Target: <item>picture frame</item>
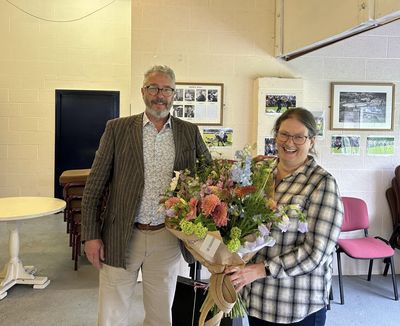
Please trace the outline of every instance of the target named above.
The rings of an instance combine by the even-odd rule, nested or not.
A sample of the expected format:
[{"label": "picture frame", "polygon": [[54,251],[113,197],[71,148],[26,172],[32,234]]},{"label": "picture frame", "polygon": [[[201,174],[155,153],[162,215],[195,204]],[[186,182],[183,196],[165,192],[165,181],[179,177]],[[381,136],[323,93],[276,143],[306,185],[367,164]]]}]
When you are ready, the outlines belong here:
[{"label": "picture frame", "polygon": [[331,105],[330,126],[331,130],[393,130],[394,104],[394,100],[395,88],[394,83],[359,83],[331,82]]},{"label": "picture frame", "polygon": [[224,83],[204,83],[182,82],[177,82],[176,84],[173,105],[171,109],[171,115],[198,125],[223,125],[223,109]]}]

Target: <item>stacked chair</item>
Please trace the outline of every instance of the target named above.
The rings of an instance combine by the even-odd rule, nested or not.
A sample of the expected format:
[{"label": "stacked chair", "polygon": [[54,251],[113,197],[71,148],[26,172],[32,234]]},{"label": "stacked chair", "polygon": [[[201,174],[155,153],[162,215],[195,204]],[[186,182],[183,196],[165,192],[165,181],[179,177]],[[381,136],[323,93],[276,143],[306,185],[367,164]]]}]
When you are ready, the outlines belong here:
[{"label": "stacked chair", "polygon": [[397,166],[395,170],[395,175],[392,180],[391,187],[386,190],[386,196],[389,206],[391,214],[393,226],[393,232],[389,240],[390,244],[393,248],[400,249],[400,166]]},{"label": "stacked chair", "polygon": [[64,219],[67,224],[67,233],[69,233],[69,244],[72,249],[72,260],[74,260],[74,270],[78,270],[78,260],[81,253],[81,241],[80,237],[81,233],[81,203],[86,180],[90,172],[90,169],[77,169],[75,170],[67,170],[62,173],[59,179],[60,184],[63,188],[63,197],[66,202],[66,207],[64,211]]}]

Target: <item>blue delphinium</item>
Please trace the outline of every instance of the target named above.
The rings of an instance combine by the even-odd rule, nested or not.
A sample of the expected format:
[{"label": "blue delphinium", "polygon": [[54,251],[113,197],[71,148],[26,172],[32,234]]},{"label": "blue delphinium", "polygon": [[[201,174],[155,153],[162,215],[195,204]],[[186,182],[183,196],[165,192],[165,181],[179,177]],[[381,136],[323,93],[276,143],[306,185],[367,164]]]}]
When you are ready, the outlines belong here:
[{"label": "blue delphinium", "polygon": [[252,158],[249,150],[250,149],[246,148],[240,151],[236,151],[235,155],[236,161],[233,165],[231,172],[231,176],[233,181],[243,186],[247,186],[251,185],[251,166]]}]

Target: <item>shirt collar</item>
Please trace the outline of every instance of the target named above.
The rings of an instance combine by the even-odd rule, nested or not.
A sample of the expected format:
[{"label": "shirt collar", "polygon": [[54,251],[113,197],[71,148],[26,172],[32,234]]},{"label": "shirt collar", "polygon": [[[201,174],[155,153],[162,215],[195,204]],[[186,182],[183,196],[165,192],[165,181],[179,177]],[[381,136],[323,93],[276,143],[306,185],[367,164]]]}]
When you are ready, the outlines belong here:
[{"label": "shirt collar", "polygon": [[[313,156],[309,155],[307,161],[292,173],[288,176],[284,178],[291,177],[301,174],[307,175],[311,174],[317,164]],[[278,166],[279,159],[278,159],[274,168],[274,172],[276,173],[277,169],[277,164]]]},{"label": "shirt collar", "polygon": [[[172,129],[172,122],[171,115],[169,115],[168,119],[165,124],[164,123],[163,129],[166,128],[168,128]],[[145,127],[148,123],[152,124],[152,123],[149,119],[146,112],[144,112],[143,117],[143,127]]]}]

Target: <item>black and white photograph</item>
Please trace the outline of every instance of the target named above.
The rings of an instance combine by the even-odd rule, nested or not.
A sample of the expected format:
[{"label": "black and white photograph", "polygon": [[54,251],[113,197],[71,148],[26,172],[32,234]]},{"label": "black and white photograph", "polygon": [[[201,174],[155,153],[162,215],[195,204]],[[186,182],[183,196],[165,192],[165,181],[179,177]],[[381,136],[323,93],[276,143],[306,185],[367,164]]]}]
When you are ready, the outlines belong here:
[{"label": "black and white photograph", "polygon": [[176,88],[173,100],[176,101],[183,101],[183,89],[179,88]]},{"label": "black and white photograph", "polygon": [[185,105],[184,108],[184,117],[187,118],[195,118],[195,106],[193,105]]},{"label": "black and white photograph", "polygon": [[209,103],[210,102],[217,102],[218,100],[218,90],[216,89],[209,89],[208,91],[208,95],[207,95]]},{"label": "black and white photograph", "polygon": [[332,99],[331,122],[331,129],[338,129],[377,130],[392,130],[393,126],[394,94],[394,85],[389,83],[375,84],[354,84],[332,83]]},{"label": "black and white photograph", "polygon": [[172,110],[172,114],[175,118],[176,117],[182,118],[183,116],[183,106],[181,105],[173,105]]},{"label": "black and white photograph", "polygon": [[202,89],[197,89],[196,92],[196,101],[201,102],[205,102],[207,98],[206,97],[206,90]]},{"label": "black and white photograph", "polygon": [[265,146],[264,155],[269,156],[275,156],[278,154],[277,151],[275,139],[274,137],[265,137]]},{"label": "black and white photograph", "polygon": [[223,96],[224,84],[219,83],[176,82],[176,94],[174,100],[174,105],[171,112],[174,115],[198,125],[223,125]]},{"label": "black and white photograph", "polygon": [[195,99],[195,90],[193,89],[185,89],[184,93],[184,97],[185,101],[194,101]]},{"label": "black and white photograph", "polygon": [[280,114],[291,108],[296,107],[296,97],[295,95],[285,94],[267,94],[265,100],[265,112],[267,113],[276,114]]}]

